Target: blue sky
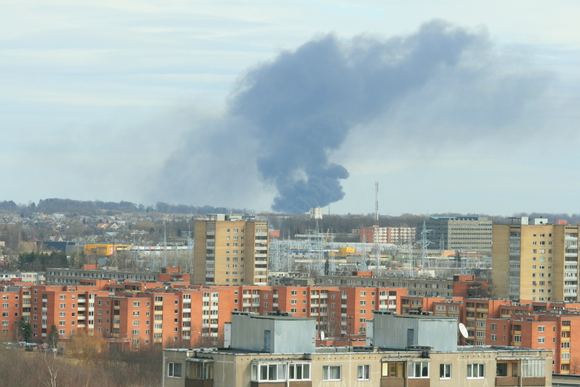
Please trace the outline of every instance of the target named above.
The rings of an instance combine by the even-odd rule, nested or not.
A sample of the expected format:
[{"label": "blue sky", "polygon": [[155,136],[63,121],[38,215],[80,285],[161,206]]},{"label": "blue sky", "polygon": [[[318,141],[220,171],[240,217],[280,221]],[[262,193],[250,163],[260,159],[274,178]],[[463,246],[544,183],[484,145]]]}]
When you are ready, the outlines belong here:
[{"label": "blue sky", "polygon": [[[176,197],[163,194],[164,189],[153,189],[167,160],[182,145],[184,136],[203,129],[205,119],[223,114],[235,86],[247,71],[273,59],[283,50],[293,50],[308,40],[332,33],[345,40],[360,34],[380,38],[409,34],[431,19],[440,19],[465,28],[484,30],[504,60],[514,58],[514,69],[546,73],[552,81],[546,92],[550,105],[533,124],[523,122],[521,136],[504,137],[496,135],[481,140],[438,143],[436,149],[414,145],[432,140],[428,136],[409,139],[374,138],[373,131],[354,131],[329,157],[343,163],[351,173],[343,183],[346,198],[331,205],[332,212],[372,212],[374,180],[381,182],[381,212],[395,214],[409,212],[484,212],[504,215],[522,211],[578,212],[577,193],[580,188],[577,132],[580,102],[580,30],[577,26],[580,3],[570,0],[546,2],[506,1],[165,1],[90,0],[0,1],[0,200],[32,201],[47,197],[66,197],[80,199],[127,200],[149,203],[159,200],[182,201],[187,194]],[[253,188],[211,196],[201,189],[191,194],[191,203],[268,209],[275,191],[255,176],[247,181]]]}]

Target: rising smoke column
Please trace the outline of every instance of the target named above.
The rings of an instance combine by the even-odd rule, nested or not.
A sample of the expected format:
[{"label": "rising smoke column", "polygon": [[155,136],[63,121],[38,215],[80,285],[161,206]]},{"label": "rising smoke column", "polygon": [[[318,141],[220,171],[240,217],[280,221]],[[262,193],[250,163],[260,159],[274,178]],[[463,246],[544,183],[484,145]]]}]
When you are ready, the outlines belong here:
[{"label": "rising smoke column", "polygon": [[[485,35],[472,33],[438,21],[423,25],[418,32],[410,36],[382,41],[369,38],[358,38],[346,43],[331,35],[305,44],[295,51],[282,53],[274,62],[258,66],[243,79],[231,102],[230,109],[231,113],[245,118],[253,124],[252,134],[259,143],[258,170],[266,181],[274,184],[278,193],[272,206],[274,210],[286,212],[304,212],[313,207],[325,206],[345,197],[339,180],[348,178],[348,172],[344,167],[329,161],[329,153],[341,146],[351,128],[369,121],[388,110],[393,101],[424,85],[445,68],[456,66],[465,52],[486,44]],[[420,114],[421,106],[416,110]]]},{"label": "rising smoke column", "polygon": [[329,35],[310,41],[293,51],[283,52],[271,62],[260,64],[243,77],[232,94],[224,114],[204,120],[202,116],[195,117],[196,129],[188,131],[180,147],[169,157],[161,171],[154,198],[193,204],[236,205],[241,208],[270,196],[270,187],[277,191],[271,207],[276,211],[300,213],[338,201],[345,196],[340,182],[348,177],[348,170],[334,160],[339,150],[345,155],[353,154],[364,161],[372,158],[366,151],[341,149],[349,144],[364,143],[382,149],[395,149],[386,156],[398,153],[436,151],[452,145],[463,146],[471,142],[493,137],[500,141],[515,140],[532,134],[548,105],[543,93],[549,78],[510,56],[505,57],[496,51],[484,32],[462,29],[440,21],[424,24],[416,33],[387,40],[363,36],[348,40]]}]

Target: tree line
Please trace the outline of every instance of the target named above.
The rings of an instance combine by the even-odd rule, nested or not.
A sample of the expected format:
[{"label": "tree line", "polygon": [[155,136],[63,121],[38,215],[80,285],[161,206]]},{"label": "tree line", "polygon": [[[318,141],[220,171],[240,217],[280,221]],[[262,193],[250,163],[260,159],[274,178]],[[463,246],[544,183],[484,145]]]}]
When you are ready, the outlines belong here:
[{"label": "tree line", "polygon": [[19,255],[18,262],[18,269],[22,271],[44,271],[48,268],[69,268],[69,261],[65,253],[61,252],[39,253],[32,252]]},{"label": "tree line", "polygon": [[225,207],[217,207],[205,205],[201,206],[197,206],[180,204],[172,204],[161,202],[148,206],[127,201],[114,202],[96,201],[85,201],[69,199],[55,198],[41,199],[38,203],[22,204],[18,204],[13,201],[0,201],[0,212],[13,213],[19,213],[23,215],[29,215],[33,213],[42,213],[51,214],[58,213],[88,215],[95,215],[105,213],[138,213],[155,212],[177,214],[200,214],[238,212],[246,212],[246,210],[233,209]]}]

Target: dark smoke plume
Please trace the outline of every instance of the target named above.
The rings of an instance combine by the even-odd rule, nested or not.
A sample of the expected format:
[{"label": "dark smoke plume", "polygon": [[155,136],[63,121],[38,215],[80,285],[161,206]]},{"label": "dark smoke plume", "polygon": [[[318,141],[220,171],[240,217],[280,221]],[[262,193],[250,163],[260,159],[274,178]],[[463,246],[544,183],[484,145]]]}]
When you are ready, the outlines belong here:
[{"label": "dark smoke plume", "polygon": [[[362,37],[346,41],[329,35],[309,42],[294,51],[282,53],[272,62],[257,66],[241,80],[228,105],[227,117],[211,141],[198,141],[190,139],[182,159],[208,145],[217,146],[208,152],[216,152],[216,160],[227,156],[227,152],[243,152],[256,167],[263,181],[275,187],[277,194],[272,205],[273,210],[285,212],[304,212],[313,207],[322,207],[345,197],[340,181],[349,177],[346,168],[330,160],[331,153],[341,146],[351,130],[388,116],[395,105],[400,108],[403,100],[416,101],[413,97],[441,83],[439,93],[454,92],[445,89],[445,83],[451,84],[464,95],[462,77],[482,79],[488,82],[489,75],[485,70],[487,60],[492,56],[488,39],[484,33],[465,30],[437,20],[424,25],[412,35],[384,40]],[[235,148],[221,153],[216,138],[229,138]],[[429,107],[418,104],[404,109],[419,117]],[[224,171],[219,169],[221,161],[195,166],[206,168],[208,164],[215,168],[212,173],[214,179]],[[450,120],[481,110],[470,106],[465,111],[451,114]],[[526,97],[510,93],[510,107]],[[247,146],[231,138],[250,138],[253,147]],[[388,127],[383,135],[395,134]],[[522,86],[512,80],[511,84],[516,88]],[[428,124],[418,131],[429,130]],[[243,169],[239,170],[236,177],[243,175]],[[494,86],[505,82],[495,80]],[[502,87],[495,91],[504,94]],[[421,102],[429,105],[429,100]]]}]

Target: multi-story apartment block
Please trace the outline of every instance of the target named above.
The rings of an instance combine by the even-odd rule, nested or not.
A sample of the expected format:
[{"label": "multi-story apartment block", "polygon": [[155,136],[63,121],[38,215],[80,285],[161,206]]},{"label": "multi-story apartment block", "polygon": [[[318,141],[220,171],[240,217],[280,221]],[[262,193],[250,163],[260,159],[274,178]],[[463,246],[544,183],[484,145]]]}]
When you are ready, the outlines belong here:
[{"label": "multi-story apartment block", "polygon": [[7,340],[14,338],[18,325],[18,323],[22,317],[23,312],[25,309],[29,315],[30,311],[30,300],[27,296],[25,300],[24,292],[21,287],[7,286],[2,286],[0,289],[0,339]]},{"label": "multi-story apartment block", "polygon": [[554,353],[553,370],[555,374],[567,375],[580,374],[580,342],[576,333],[580,328],[580,310],[551,309],[544,311],[534,311],[534,305],[513,305],[500,308],[499,316],[487,320],[487,328],[486,345],[507,345],[515,347],[550,350]]},{"label": "multi-story apartment block", "polygon": [[436,318],[425,316],[401,317],[377,314],[374,318],[375,323],[369,338],[373,344],[369,347],[324,348],[314,346],[316,332],[314,320],[281,316],[233,316],[231,348],[219,350],[166,349],[163,358],[163,387],[234,387],[285,386],[296,387],[319,386],[403,386],[412,387],[435,386],[552,386],[551,352],[543,350],[510,349],[497,347],[458,347],[456,342],[448,339],[457,333],[455,319]]},{"label": "multi-story apartment block", "polygon": [[401,313],[404,315],[410,315],[425,314],[443,317],[455,317],[466,326],[468,333],[468,337],[462,341],[464,344],[479,345],[484,345],[486,336],[486,325],[488,318],[498,316],[501,307],[512,304],[507,300],[474,299],[459,297],[448,298],[434,297],[401,296]]},{"label": "multi-story apartment block", "polygon": [[426,226],[429,231],[427,237],[430,243],[429,248],[433,249],[450,250],[475,251],[489,254],[491,250],[492,234],[492,220],[486,217],[472,216],[461,216],[459,217],[432,217],[426,221]]},{"label": "multi-story apartment block", "polygon": [[368,243],[391,244],[402,245],[415,242],[416,236],[416,227],[386,227],[372,226],[370,227],[362,227],[360,230],[360,241],[363,243]]},{"label": "multi-story apartment block", "polygon": [[182,287],[180,281],[176,287],[167,287],[157,283],[157,287],[149,287],[131,282],[116,285],[105,281],[98,286],[12,286],[1,288],[0,331],[7,339],[16,339],[18,321],[23,318],[30,322],[34,341],[45,341],[52,329],[56,329],[63,344],[78,332],[99,336],[110,343],[126,348],[139,349],[155,344],[166,346],[186,345],[194,347],[222,346],[224,342],[224,333],[231,320],[231,314],[236,311],[260,314],[279,312],[298,317],[311,317],[315,322],[318,341],[364,344],[366,324],[374,310],[400,312],[400,298],[407,294],[406,289],[381,287],[350,288],[346,287],[292,286],[204,286]]},{"label": "multi-story apartment block", "polygon": [[[56,329],[60,338],[66,340],[80,331],[90,334],[94,334],[95,324],[95,298],[108,294],[108,292],[87,286],[33,286],[26,290],[26,296],[30,302],[29,322],[32,328],[33,340],[45,340],[52,329]],[[23,311],[25,319],[27,313]]]},{"label": "multi-story apartment block", "polygon": [[476,299],[465,299],[465,304],[464,315],[461,320],[466,326],[468,333],[467,344],[480,345],[484,345],[486,336],[486,325],[488,317],[499,315],[499,310],[502,306],[509,305],[510,301],[504,300]]},{"label": "multi-story apartment block", "polygon": [[196,284],[219,285],[266,285],[268,273],[268,225],[266,221],[261,221],[251,217],[247,217],[228,215],[216,215],[195,220],[194,276],[192,281]]},{"label": "multi-story apartment block", "polygon": [[516,300],[545,301],[558,301],[575,302],[579,300],[578,281],[579,262],[578,247],[579,226],[574,226],[562,224],[548,224],[547,220],[542,218],[534,219],[530,223],[527,218],[523,218],[517,223],[493,226],[492,279],[493,289],[492,294],[497,297],[504,297]]}]

